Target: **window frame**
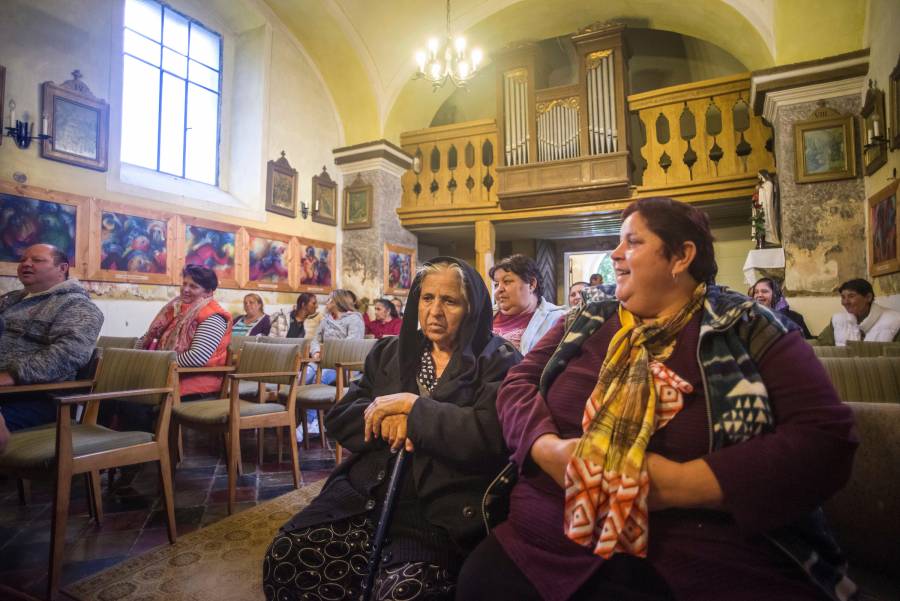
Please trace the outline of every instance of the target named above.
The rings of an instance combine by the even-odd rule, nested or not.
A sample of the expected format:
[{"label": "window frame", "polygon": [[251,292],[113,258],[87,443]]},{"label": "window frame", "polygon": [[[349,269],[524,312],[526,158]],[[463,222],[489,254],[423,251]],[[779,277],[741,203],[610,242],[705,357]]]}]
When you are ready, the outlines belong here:
[{"label": "window frame", "polygon": [[[124,101],[125,62],[128,57],[158,70],[158,85],[155,168],[128,162],[122,158],[123,145],[120,140],[118,157],[121,164],[152,171],[162,176],[172,177],[183,181],[220,188],[221,177],[223,102],[224,92],[223,88],[225,71],[224,58],[225,36],[200,20],[182,12],[159,0],[144,0],[156,3],[160,8],[160,41],[153,40],[142,33],[128,27],[123,18],[120,37],[123,43],[120,47],[122,90],[122,97]],[[216,152],[214,182],[209,182],[190,178],[186,176],[188,136],[188,109],[189,89],[191,84],[216,95],[216,125],[215,146]],[[184,82],[184,107],[182,124],[181,175],[161,170],[161,141],[163,134],[163,85],[165,73]],[[196,26],[218,38],[218,68],[214,68],[207,64],[190,56],[192,26]],[[166,11],[170,11],[187,22],[187,54],[165,45]],[[159,66],[155,65],[127,51],[123,40],[127,31],[159,46]],[[218,77],[218,90],[213,90],[190,79],[190,71],[191,61],[216,72]],[[163,57],[166,49],[184,58],[186,66],[184,77],[165,68]],[[120,118],[119,131],[121,136],[125,116],[123,103]],[[126,10],[125,4],[131,0],[125,0],[122,4],[123,17]]]}]

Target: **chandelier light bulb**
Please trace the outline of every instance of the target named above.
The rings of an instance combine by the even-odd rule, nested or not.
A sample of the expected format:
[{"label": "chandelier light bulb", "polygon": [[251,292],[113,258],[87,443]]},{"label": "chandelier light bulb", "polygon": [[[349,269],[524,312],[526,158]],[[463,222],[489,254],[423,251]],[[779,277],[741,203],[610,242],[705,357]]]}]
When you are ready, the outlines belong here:
[{"label": "chandelier light bulb", "polygon": [[419,71],[424,71],[426,62],[426,54],[422,51],[418,51],[415,55],[415,59],[418,66]]},{"label": "chandelier light bulb", "polygon": [[449,80],[456,86],[465,88],[469,80],[475,75],[484,56],[479,48],[467,50],[467,39],[463,36],[453,36],[451,30],[450,7],[450,0],[447,0],[446,11],[446,35],[442,40],[436,37],[431,37],[427,42],[427,52],[418,51],[415,55],[415,59],[418,69],[414,79],[425,79],[432,83],[434,89],[441,87]]},{"label": "chandelier light bulb", "polygon": [[428,40],[427,45],[428,49],[433,56],[437,54],[439,47],[439,42],[437,38],[433,37]]},{"label": "chandelier light bulb", "polygon": [[440,62],[433,62],[430,67],[430,74],[432,78],[436,80],[442,75],[442,70]]},{"label": "chandelier light bulb", "polygon": [[454,42],[454,46],[457,52],[461,54],[465,51],[466,45],[466,41],[464,37],[457,37]]}]

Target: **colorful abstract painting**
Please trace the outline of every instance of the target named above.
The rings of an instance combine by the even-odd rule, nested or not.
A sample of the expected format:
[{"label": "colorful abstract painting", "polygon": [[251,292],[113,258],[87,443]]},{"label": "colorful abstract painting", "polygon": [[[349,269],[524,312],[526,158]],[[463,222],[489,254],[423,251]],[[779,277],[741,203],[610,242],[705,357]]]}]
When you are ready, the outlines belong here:
[{"label": "colorful abstract painting", "polygon": [[415,249],[386,243],[385,248],[384,271],[384,292],[390,294],[407,294],[410,290],[415,273]]},{"label": "colorful abstract painting", "polygon": [[67,204],[0,193],[0,262],[18,262],[25,248],[34,244],[42,243],[54,245],[67,255],[71,264],[75,265],[76,233],[76,207]]},{"label": "colorful abstract painting", "polygon": [[115,212],[101,211],[101,243],[100,268],[104,270],[152,274],[167,274],[167,225],[165,221]]},{"label": "colorful abstract painting", "polygon": [[289,274],[287,264],[287,259],[289,244],[283,241],[270,239],[251,235],[249,241],[249,251],[248,262],[249,280],[253,282],[269,282],[279,284],[289,282]]},{"label": "colorful abstract painting", "polygon": [[236,279],[235,251],[236,245],[236,232],[185,224],[185,244],[184,248],[185,256],[185,265],[201,265],[214,270],[220,281]]},{"label": "colorful abstract painting", "polygon": [[333,288],[332,262],[333,245],[320,245],[307,241],[301,241],[300,250],[301,255],[300,264],[300,285],[317,288]]}]

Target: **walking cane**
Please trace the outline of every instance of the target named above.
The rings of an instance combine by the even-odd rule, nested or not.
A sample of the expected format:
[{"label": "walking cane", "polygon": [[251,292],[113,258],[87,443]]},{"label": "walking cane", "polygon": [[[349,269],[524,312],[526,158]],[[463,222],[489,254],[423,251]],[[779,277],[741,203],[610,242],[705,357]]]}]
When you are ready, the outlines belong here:
[{"label": "walking cane", "polygon": [[384,540],[389,527],[394,504],[399,491],[401,477],[406,458],[405,448],[401,447],[397,455],[388,485],[384,503],[375,534],[371,552],[368,563],[368,572],[362,595],[361,601],[370,601],[372,597],[375,578],[379,567]]}]

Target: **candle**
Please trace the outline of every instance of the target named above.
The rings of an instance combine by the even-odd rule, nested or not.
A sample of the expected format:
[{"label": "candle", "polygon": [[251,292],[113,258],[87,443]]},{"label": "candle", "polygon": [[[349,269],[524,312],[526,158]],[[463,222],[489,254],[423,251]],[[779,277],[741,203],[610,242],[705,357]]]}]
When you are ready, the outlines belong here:
[{"label": "candle", "polygon": [[15,128],[16,126],[16,118],[15,107],[14,102],[13,104],[11,100],[10,117],[10,127]]},{"label": "candle", "polygon": [[867,144],[872,144],[873,140],[873,128],[872,130],[871,128],[867,130]]},{"label": "candle", "polygon": [[880,136],[880,132],[879,119],[877,117],[873,119],[873,125],[874,137],[878,137]]},{"label": "candle", "polygon": [[41,131],[40,133],[45,135],[48,134],[48,118],[46,114],[43,114],[42,118],[41,127]]}]

